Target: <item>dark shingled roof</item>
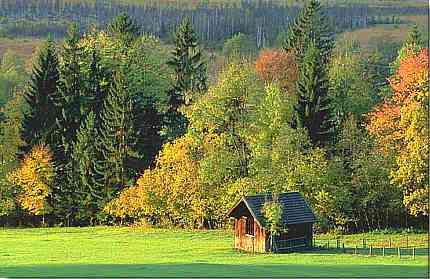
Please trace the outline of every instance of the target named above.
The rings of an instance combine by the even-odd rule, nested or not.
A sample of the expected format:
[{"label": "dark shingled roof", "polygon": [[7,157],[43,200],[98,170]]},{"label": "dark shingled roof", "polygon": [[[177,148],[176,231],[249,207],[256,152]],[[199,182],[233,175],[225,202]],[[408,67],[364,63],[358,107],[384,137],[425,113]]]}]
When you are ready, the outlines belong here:
[{"label": "dark shingled roof", "polygon": [[[316,220],[315,216],[311,209],[303,197],[299,192],[290,192],[286,193],[279,194],[278,199],[279,202],[282,206],[283,211],[282,216],[282,225],[287,225],[303,223],[314,223]],[[257,221],[262,227],[265,227],[265,219],[262,212],[262,209],[266,201],[272,201],[272,194],[260,194],[262,195],[248,196],[243,198],[229,211],[228,216],[231,217],[241,217],[239,216],[235,216],[235,209],[243,202]]]}]

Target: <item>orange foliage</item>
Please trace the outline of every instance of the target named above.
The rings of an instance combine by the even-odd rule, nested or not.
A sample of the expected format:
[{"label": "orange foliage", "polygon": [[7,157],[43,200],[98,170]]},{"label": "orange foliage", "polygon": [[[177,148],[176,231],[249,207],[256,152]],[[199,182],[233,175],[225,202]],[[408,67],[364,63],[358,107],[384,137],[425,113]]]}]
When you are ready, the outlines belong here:
[{"label": "orange foliage", "polygon": [[420,53],[414,56],[413,50],[407,51],[406,57],[402,60],[395,76],[388,80],[394,92],[393,99],[393,103],[400,105],[404,103],[406,104],[412,101],[420,101],[424,96],[422,95],[425,90],[424,86],[427,86],[429,61],[428,58],[428,49],[422,49]]},{"label": "orange foliage", "polygon": [[287,52],[283,50],[279,49],[266,49],[261,51],[259,56],[256,62],[256,69],[257,73],[261,79],[267,83],[277,82],[281,88],[285,90],[291,95],[295,90],[296,83],[298,76],[298,68],[295,55],[291,52]]},{"label": "orange foliage", "polygon": [[417,106],[414,102],[422,102],[428,92],[427,86],[428,66],[428,49],[423,49],[416,56],[411,49],[405,59],[400,61],[400,65],[395,75],[389,79],[390,84],[393,91],[393,96],[377,107],[369,115],[369,123],[367,126],[368,131],[376,137],[382,149],[386,152],[390,150],[400,150],[402,147],[402,139],[404,135],[405,128],[400,126],[402,113]]},{"label": "orange foliage", "polygon": [[51,188],[54,175],[54,169],[52,163],[52,154],[46,146],[42,145],[34,146],[30,153],[26,155],[19,168],[9,174],[8,179],[11,183],[16,185],[20,188],[20,192],[18,195],[17,200],[21,207],[26,210],[35,215],[42,215],[50,211],[50,207],[46,199],[51,195]]},{"label": "orange foliage", "polygon": [[423,49],[416,55],[411,49],[404,58],[400,60],[400,65],[395,75],[389,81],[393,92],[393,96],[375,109],[369,116],[368,131],[376,137],[377,142],[383,151],[395,153],[396,159],[396,165],[391,172],[392,182],[402,187],[404,195],[403,202],[410,214],[417,215],[421,214],[428,215],[429,211],[427,200],[429,191],[428,164],[429,147],[428,128],[428,104],[429,100],[428,73],[429,62],[428,57],[428,49]]}]

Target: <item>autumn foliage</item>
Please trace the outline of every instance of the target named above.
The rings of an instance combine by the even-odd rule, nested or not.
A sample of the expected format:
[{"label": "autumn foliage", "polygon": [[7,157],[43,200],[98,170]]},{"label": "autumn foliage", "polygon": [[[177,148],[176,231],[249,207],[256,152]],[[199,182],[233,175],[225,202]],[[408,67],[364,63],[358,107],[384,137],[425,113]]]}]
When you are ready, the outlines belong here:
[{"label": "autumn foliage", "polygon": [[428,103],[429,99],[428,76],[428,49],[423,49],[417,54],[411,49],[401,61],[395,75],[389,79],[393,93],[392,97],[386,100],[369,114],[369,122],[367,126],[368,131],[376,138],[382,151],[387,154],[395,154],[397,167],[393,169],[391,175],[392,181],[402,187],[404,194],[404,203],[411,214],[416,215],[421,213],[428,214],[428,205],[425,200],[429,193],[428,178],[428,160],[429,150],[428,127]]},{"label": "autumn foliage", "polygon": [[17,198],[19,205],[33,215],[43,215],[49,212],[51,208],[48,203],[48,199],[52,192],[51,189],[54,176],[54,168],[52,162],[52,154],[48,147],[41,145],[36,145],[31,151],[23,160],[19,168],[9,174],[8,177],[9,182],[19,187],[19,194]]},{"label": "autumn foliage", "polygon": [[131,217],[138,219],[144,217],[148,220],[166,225],[173,224],[181,224],[184,226],[193,226],[198,223],[201,224],[203,217],[202,215],[204,202],[200,198],[198,175],[198,165],[196,161],[192,159],[194,141],[190,136],[186,136],[165,145],[157,160],[156,168],[146,170],[142,176],[137,180],[137,185],[129,188],[121,193],[121,195],[106,206],[105,211],[112,215],[120,218]]},{"label": "autumn foliage", "polygon": [[273,83],[275,82],[279,84],[279,86],[290,94],[293,94],[298,76],[298,67],[296,62],[296,58],[293,52],[287,52],[281,49],[264,49],[260,54],[256,62],[256,71],[258,75],[261,79],[267,83]]}]

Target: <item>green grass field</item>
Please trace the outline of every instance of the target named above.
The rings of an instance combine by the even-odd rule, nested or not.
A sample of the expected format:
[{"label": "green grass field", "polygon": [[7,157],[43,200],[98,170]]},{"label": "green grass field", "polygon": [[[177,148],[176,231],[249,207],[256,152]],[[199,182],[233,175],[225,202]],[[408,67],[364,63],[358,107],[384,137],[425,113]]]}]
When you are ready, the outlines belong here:
[{"label": "green grass field", "polygon": [[[281,254],[250,254],[237,252],[232,249],[233,241],[232,232],[220,230],[214,231],[195,231],[128,228],[115,228],[97,227],[91,228],[12,229],[0,229],[0,277],[70,277],[111,276],[115,277],[168,276],[239,277],[256,276],[273,277],[277,276],[358,277],[425,277],[427,273],[427,255],[418,255],[414,261],[411,257],[399,258],[395,256],[372,256],[343,254],[334,250],[309,251],[301,253]],[[426,240],[426,234],[410,235],[420,240]],[[351,240],[360,237],[354,235]]]}]

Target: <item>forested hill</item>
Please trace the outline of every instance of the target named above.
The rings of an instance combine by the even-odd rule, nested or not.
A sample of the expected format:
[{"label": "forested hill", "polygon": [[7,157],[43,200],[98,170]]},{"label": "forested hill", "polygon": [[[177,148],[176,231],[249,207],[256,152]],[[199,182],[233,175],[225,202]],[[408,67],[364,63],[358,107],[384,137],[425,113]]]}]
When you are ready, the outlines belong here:
[{"label": "forested hill", "polygon": [[[94,0],[0,0],[0,34],[6,34],[10,36],[31,36],[44,37],[48,32],[58,37],[62,37],[65,33],[70,22],[77,22],[84,30],[90,26],[95,25],[103,27],[116,16],[120,13],[125,12],[137,20],[144,31],[155,35],[163,39],[170,38],[170,34],[174,27],[186,16],[191,17],[193,25],[203,42],[220,42],[236,33],[241,32],[252,36],[255,40],[257,47],[263,47],[271,45],[280,33],[297,14],[301,6],[300,1],[281,1],[245,0],[225,1],[193,0],[181,1],[177,0],[161,1],[140,1],[124,0],[120,1]],[[405,6],[402,1],[359,1],[331,1],[323,1],[323,6],[326,10],[332,29],[337,32],[364,27],[379,23],[399,24],[401,20],[396,16],[411,14],[427,14],[427,8],[425,2],[413,1]]]}]

